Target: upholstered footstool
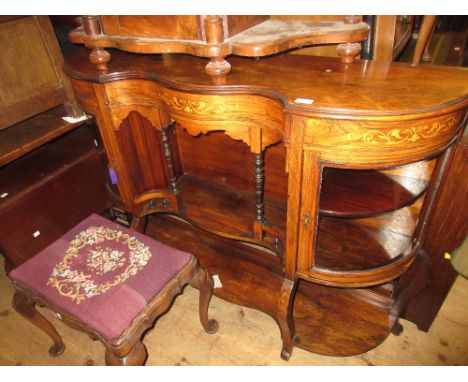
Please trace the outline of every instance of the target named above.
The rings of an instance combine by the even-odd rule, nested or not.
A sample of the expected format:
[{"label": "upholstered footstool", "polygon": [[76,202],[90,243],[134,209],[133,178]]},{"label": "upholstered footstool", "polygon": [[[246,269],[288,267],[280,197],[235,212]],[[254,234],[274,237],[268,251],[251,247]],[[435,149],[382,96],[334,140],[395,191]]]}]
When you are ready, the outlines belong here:
[{"label": "upholstered footstool", "polygon": [[148,353],[142,340],[145,331],[153,325],[155,320],[167,310],[175,297],[188,282],[200,290],[199,313],[201,322],[206,332],[215,333],[218,327],[217,321],[208,319],[208,307],[212,292],[212,278],[199,266],[196,258],[192,255],[162,244],[144,235],[125,228],[97,215],[91,215],[37,255],[11,272],[10,277],[16,290],[13,305],[18,312],[48,334],[55,344],[49,350],[50,355],[60,355],[64,349],[62,339],[50,322],[35,309],[35,305],[48,307],[60,319],[72,327],[86,332],[94,339],[99,339],[106,347],[106,365],[144,365]]}]

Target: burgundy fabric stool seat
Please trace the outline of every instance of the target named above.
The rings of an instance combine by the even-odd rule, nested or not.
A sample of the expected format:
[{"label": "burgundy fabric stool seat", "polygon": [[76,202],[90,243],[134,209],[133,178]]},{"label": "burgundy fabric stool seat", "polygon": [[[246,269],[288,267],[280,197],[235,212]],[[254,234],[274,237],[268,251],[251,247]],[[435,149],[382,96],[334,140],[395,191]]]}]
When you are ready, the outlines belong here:
[{"label": "burgundy fabric stool seat", "polygon": [[200,320],[206,332],[214,333],[218,326],[216,320],[208,320],[208,307],[212,292],[212,278],[201,268],[193,255],[174,249],[140,233],[127,229],[104,218],[93,214],[31,259],[12,271],[9,275],[16,289],[13,304],[17,311],[49,334],[55,343],[49,351],[52,355],[59,355],[65,349],[61,338],[51,324],[34,308],[35,304],[48,307],[61,319],[73,327],[89,333],[92,337],[101,341],[106,348],[106,364],[111,365],[145,364],[147,353],[141,339],[145,331],[152,326],[155,319],[165,312],[184,285],[189,283],[200,289]]}]

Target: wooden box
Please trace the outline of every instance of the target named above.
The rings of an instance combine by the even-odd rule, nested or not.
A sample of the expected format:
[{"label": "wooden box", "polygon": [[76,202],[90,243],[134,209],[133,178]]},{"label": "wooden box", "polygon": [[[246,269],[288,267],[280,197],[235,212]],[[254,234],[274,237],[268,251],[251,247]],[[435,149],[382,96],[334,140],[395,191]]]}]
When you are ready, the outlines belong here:
[{"label": "wooden box", "polygon": [[7,270],[16,267],[36,254],[57,239],[80,221],[92,213],[100,213],[110,207],[109,198],[106,191],[107,167],[104,149],[96,144],[95,126],[83,125],[25,155],[0,169],[0,253],[5,255]]}]

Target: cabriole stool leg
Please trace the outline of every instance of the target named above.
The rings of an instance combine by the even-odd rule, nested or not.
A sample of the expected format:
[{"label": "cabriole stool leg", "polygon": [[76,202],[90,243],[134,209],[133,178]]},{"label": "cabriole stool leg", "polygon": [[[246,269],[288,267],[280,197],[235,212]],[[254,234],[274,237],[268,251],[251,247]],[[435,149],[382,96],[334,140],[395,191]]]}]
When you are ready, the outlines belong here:
[{"label": "cabriole stool leg", "polygon": [[16,290],[13,300],[13,306],[16,311],[40,329],[47,333],[55,344],[49,349],[49,355],[56,356],[62,354],[65,348],[61,337],[50,322],[35,309],[35,302],[28,296],[22,292]]},{"label": "cabriole stool leg", "polygon": [[130,351],[126,354],[120,354],[123,352],[120,350],[114,349],[114,351],[108,348],[106,351],[105,357],[106,365],[109,366],[143,366],[145,363],[148,355],[146,347],[141,341],[138,341]]},{"label": "cabriole stool leg", "polygon": [[201,323],[205,331],[210,334],[215,333],[218,329],[219,326],[217,321],[213,319],[210,320],[208,317],[208,310],[213,291],[213,280],[211,276],[201,267],[197,266],[197,270],[190,284],[196,288],[198,288],[200,292],[199,309],[199,315]]}]

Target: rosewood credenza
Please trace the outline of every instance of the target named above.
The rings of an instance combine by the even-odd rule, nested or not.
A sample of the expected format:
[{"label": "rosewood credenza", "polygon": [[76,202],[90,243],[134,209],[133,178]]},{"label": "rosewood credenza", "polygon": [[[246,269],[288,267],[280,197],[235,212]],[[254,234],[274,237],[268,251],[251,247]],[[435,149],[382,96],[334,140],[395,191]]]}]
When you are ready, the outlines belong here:
[{"label": "rosewood credenza", "polygon": [[265,312],[278,322],[283,342],[282,358],[288,359],[294,345],[319,354],[346,355],[364,353],[382,342],[392,331],[396,334],[402,329],[397,320],[407,303],[425,288],[428,278],[428,259],[422,247],[440,187],[466,122],[468,72],[464,69],[444,67],[412,67],[406,64],[362,61],[346,64],[337,59],[283,54],[257,60],[231,56],[232,71],[223,86],[216,86],[203,70],[208,60],[186,55],[143,55],[114,51],[107,72],[99,72],[88,60],[89,51],[83,49],[67,60],[64,71],[69,75],[80,107],[96,117],[105,146],[114,184],[114,200],[133,216],[132,227],[169,244],[197,255],[202,265],[219,277],[222,287],[214,290],[218,297]]}]

